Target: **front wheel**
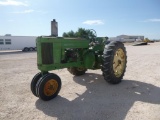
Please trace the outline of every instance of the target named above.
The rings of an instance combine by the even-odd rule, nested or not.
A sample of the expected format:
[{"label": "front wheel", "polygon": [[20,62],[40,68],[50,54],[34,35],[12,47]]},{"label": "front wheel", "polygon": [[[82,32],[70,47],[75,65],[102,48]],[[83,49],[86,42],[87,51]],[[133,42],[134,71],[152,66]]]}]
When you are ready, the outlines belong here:
[{"label": "front wheel", "polygon": [[34,96],[35,95],[37,98],[36,89],[36,85],[38,81],[42,76],[41,72],[40,72],[36,74],[33,78],[31,82],[31,90]]},{"label": "front wheel", "polygon": [[116,84],[120,83],[124,75],[126,68],[127,59],[126,50],[123,43],[116,41],[117,42],[112,42],[105,46],[103,54],[103,61],[102,70],[104,78],[106,81],[112,84]]},{"label": "front wheel", "polygon": [[36,85],[36,93],[39,98],[45,101],[51,100],[51,99],[55,98],[58,94],[61,88],[61,80],[58,75],[51,73],[49,73],[41,77],[38,81]]}]

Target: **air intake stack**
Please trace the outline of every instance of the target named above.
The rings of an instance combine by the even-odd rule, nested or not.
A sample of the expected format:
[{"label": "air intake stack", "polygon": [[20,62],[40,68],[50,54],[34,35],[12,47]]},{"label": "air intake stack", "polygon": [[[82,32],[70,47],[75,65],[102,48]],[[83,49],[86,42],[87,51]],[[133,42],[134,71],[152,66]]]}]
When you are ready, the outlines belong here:
[{"label": "air intake stack", "polygon": [[55,19],[54,18],[52,22],[51,20],[51,36],[58,37],[58,21],[57,23]]}]

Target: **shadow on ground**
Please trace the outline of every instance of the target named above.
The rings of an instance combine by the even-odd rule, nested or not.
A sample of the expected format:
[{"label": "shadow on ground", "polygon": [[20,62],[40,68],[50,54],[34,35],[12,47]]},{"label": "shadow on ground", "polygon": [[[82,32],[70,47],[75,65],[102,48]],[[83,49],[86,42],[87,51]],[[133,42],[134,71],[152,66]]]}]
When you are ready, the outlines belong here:
[{"label": "shadow on ground", "polygon": [[41,101],[43,100],[38,99],[35,104],[37,108],[37,109],[41,110],[45,114],[49,116],[56,117],[60,120],[72,120],[70,119],[77,120],[93,120],[97,119],[104,120],[108,119],[113,120],[124,120],[128,112],[132,106],[133,106],[134,102],[139,101],[145,102],[153,104],[160,104],[159,94],[160,88],[157,87],[151,84],[135,81],[137,80],[124,80],[120,84],[116,85],[111,85],[105,82],[102,76],[103,75],[97,74],[88,73],[84,75],[79,77],[74,77],[73,80],[77,83],[86,86],[87,90],[81,95],[76,94],[80,97],[78,97],[72,101],[70,101],[67,99],[60,96],[59,96],[52,100],[47,102]]}]

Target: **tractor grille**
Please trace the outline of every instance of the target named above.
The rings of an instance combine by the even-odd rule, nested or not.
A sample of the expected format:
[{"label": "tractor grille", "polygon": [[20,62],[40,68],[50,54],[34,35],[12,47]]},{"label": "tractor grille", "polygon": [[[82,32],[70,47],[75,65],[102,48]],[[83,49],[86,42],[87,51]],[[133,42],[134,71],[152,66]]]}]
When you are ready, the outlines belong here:
[{"label": "tractor grille", "polygon": [[42,59],[42,64],[53,64],[54,63],[53,58],[53,44],[51,43],[41,43],[42,51],[41,49]]}]

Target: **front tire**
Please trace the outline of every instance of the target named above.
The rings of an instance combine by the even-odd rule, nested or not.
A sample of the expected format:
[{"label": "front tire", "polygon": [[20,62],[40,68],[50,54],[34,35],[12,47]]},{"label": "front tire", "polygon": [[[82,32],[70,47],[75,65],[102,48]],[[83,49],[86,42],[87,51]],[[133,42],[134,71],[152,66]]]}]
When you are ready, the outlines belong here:
[{"label": "front tire", "polygon": [[40,72],[36,74],[33,78],[31,82],[31,90],[34,96],[35,95],[37,97],[38,97],[36,93],[36,85],[38,81],[42,76],[41,72]]},{"label": "front tire", "polygon": [[106,81],[112,84],[116,84],[120,83],[124,75],[126,68],[127,59],[126,50],[123,43],[116,41],[117,42],[113,41],[115,42],[110,42],[109,44],[105,46],[103,54],[103,61],[102,70],[104,78]]},{"label": "front tire", "polygon": [[51,99],[55,98],[58,94],[61,88],[61,80],[58,75],[51,73],[49,73],[41,77],[40,81],[39,79],[36,85],[36,93],[39,98],[45,101],[51,100]]},{"label": "front tire", "polygon": [[75,67],[71,67],[66,69],[73,75],[78,76],[85,74],[85,72],[88,70],[85,68],[81,68]]}]

